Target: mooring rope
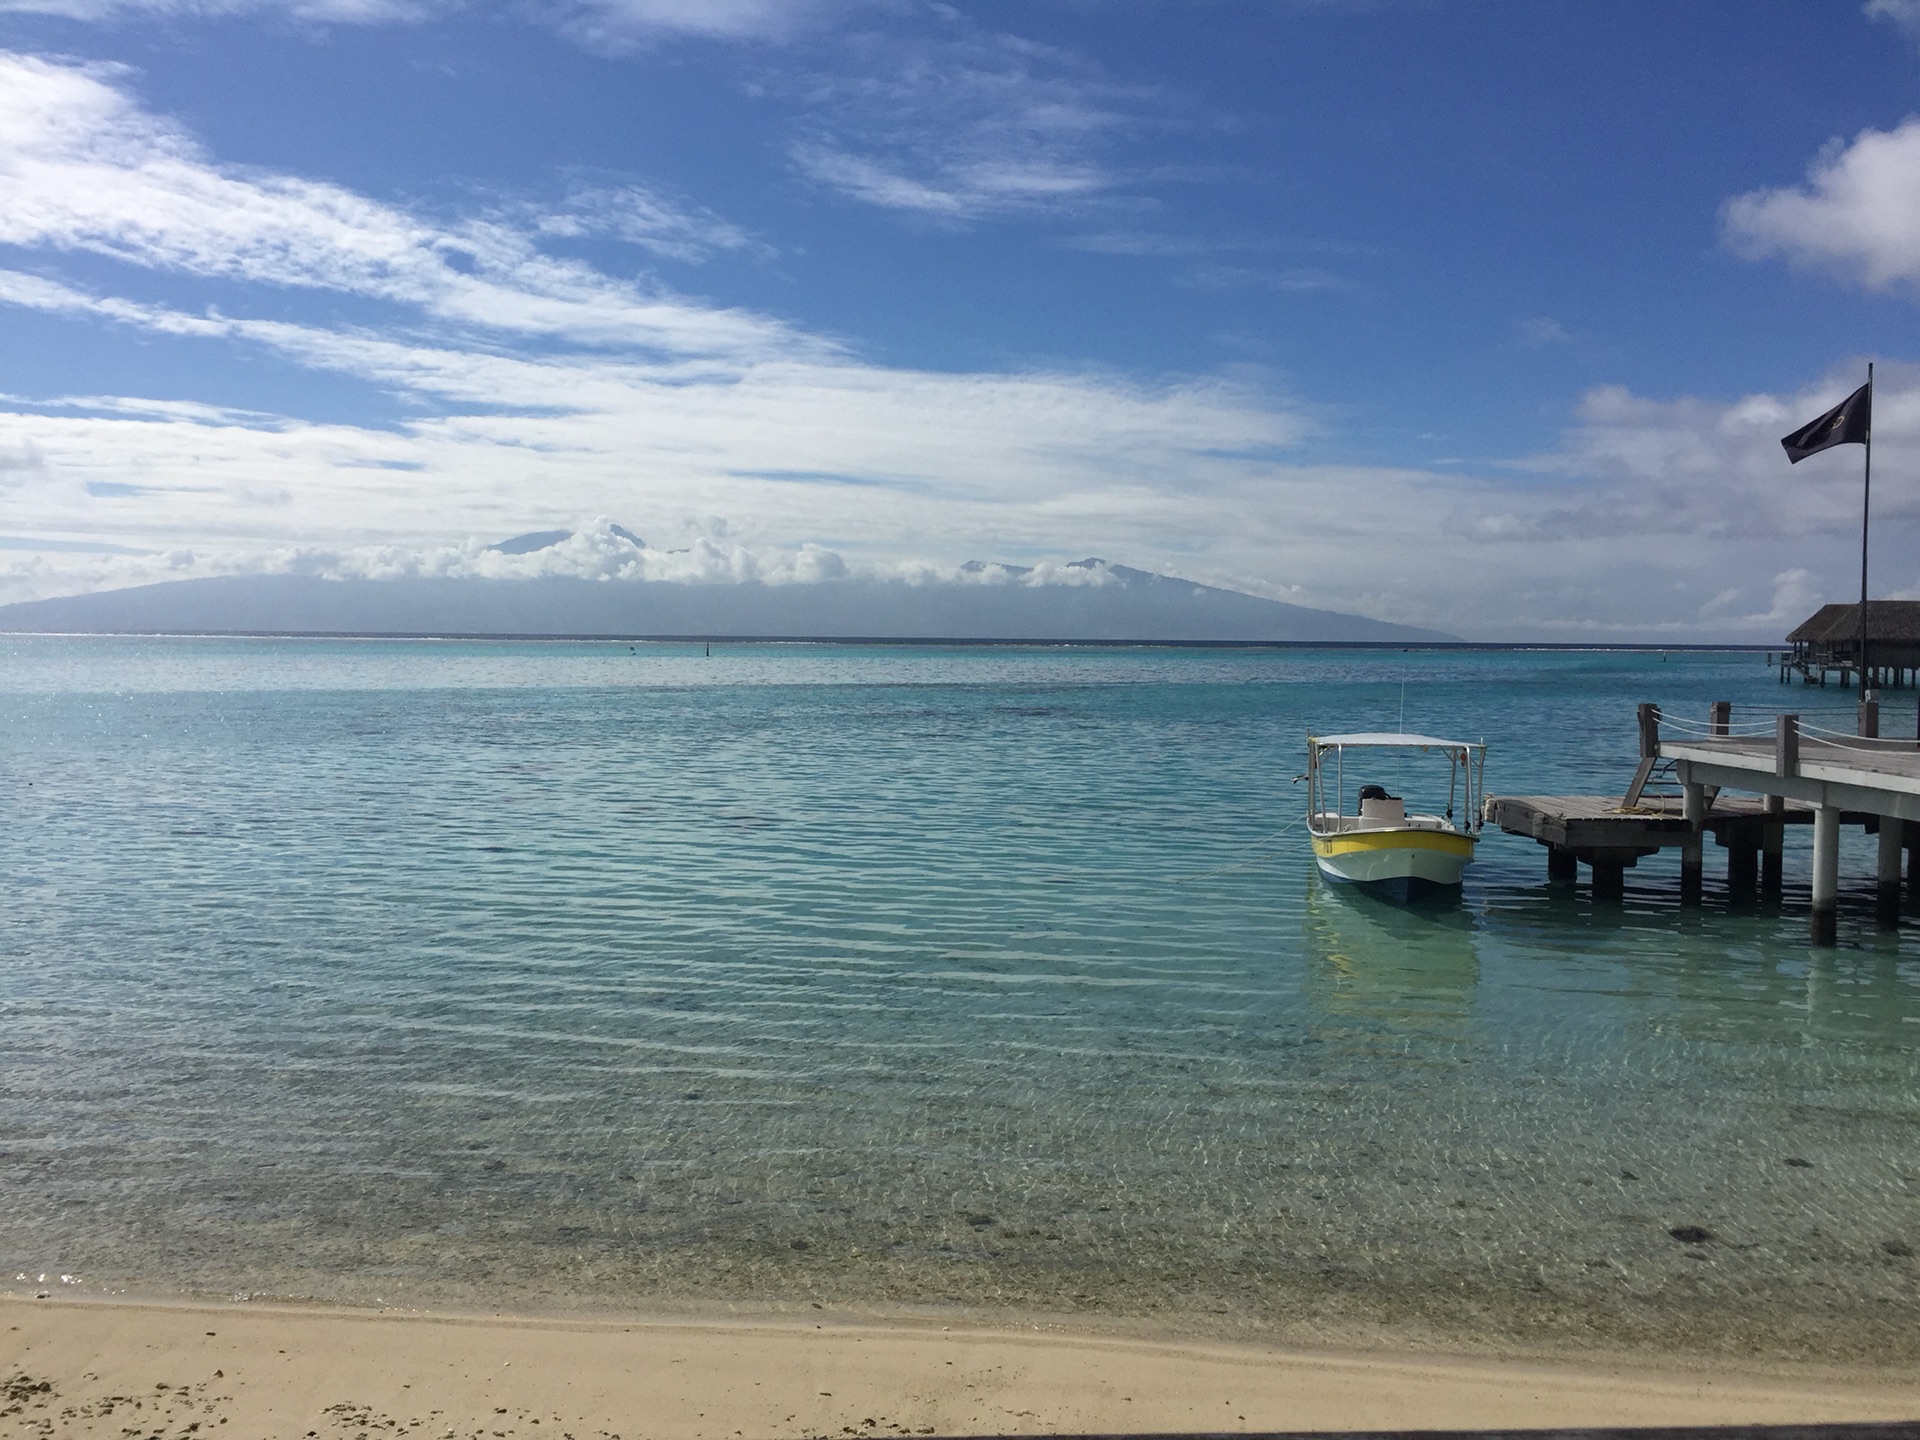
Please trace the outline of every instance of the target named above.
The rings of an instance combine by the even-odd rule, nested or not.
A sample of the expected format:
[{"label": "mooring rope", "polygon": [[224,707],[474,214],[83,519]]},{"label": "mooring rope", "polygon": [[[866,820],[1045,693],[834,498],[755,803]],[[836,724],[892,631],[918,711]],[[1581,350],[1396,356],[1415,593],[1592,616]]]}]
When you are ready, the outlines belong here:
[{"label": "mooring rope", "polygon": [[[1231,865],[1193,873],[1175,878],[1173,883],[1181,884],[1246,869],[1257,863],[1257,857]],[[1305,818],[1293,821],[1234,854],[1246,854],[1258,850],[1305,824]]]}]

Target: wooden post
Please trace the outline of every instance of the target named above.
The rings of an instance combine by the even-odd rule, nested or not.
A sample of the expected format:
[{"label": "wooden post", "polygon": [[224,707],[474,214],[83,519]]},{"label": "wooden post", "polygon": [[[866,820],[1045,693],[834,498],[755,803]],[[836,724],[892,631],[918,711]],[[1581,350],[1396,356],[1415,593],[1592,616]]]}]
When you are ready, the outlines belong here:
[{"label": "wooden post", "polygon": [[1573,852],[1561,846],[1547,844],[1549,880],[1572,881],[1577,879],[1578,860]]},{"label": "wooden post", "polygon": [[1624,899],[1624,865],[1616,860],[1597,858],[1591,862],[1592,899],[1613,901]]},{"label": "wooden post", "polygon": [[1637,718],[1639,731],[1640,757],[1636,770],[1621,804],[1622,810],[1632,810],[1639,804],[1644,788],[1658,763],[1659,725],[1660,711],[1653,703],[1643,702],[1637,706]]},{"label": "wooden post", "polygon": [[1777,777],[1786,778],[1797,776],[1799,763],[1799,716],[1795,714],[1781,714],[1776,717],[1775,773]]},{"label": "wooden post", "polygon": [[1904,824],[1900,819],[1882,815],[1879,822],[1877,882],[1877,922],[1881,928],[1898,929],[1901,906],[1901,873],[1903,856]]},{"label": "wooden post", "polygon": [[1834,946],[1837,936],[1837,907],[1839,828],[1840,809],[1832,805],[1816,805],[1814,812],[1812,895],[1810,929],[1812,943],[1817,946]]},{"label": "wooden post", "polygon": [[1689,779],[1683,785],[1683,814],[1690,827],[1681,845],[1681,905],[1698,906],[1702,900],[1703,858],[1702,823],[1704,819],[1705,807],[1703,786]]},{"label": "wooden post", "polygon": [[1856,733],[1859,738],[1879,738],[1879,703],[1875,700],[1867,699],[1859,702],[1857,709]]},{"label": "wooden post", "polygon": [[1760,832],[1752,824],[1742,823],[1725,831],[1728,869],[1728,893],[1730,903],[1751,904],[1756,899]]},{"label": "wooden post", "polygon": [[[1763,900],[1777,901],[1782,897],[1783,885],[1784,821],[1770,820],[1763,825],[1761,833],[1761,891]],[[1769,795],[1765,797],[1765,811],[1771,815],[1778,815],[1784,812],[1784,796]]]},{"label": "wooden post", "polygon": [[1703,903],[1703,839],[1701,833],[1695,830],[1686,835],[1681,842],[1680,878],[1681,882],[1680,903],[1687,907],[1697,907]]},{"label": "wooden post", "polygon": [[1715,736],[1725,736],[1729,734],[1732,703],[1724,701],[1711,702],[1709,713],[1709,723],[1710,733]]}]

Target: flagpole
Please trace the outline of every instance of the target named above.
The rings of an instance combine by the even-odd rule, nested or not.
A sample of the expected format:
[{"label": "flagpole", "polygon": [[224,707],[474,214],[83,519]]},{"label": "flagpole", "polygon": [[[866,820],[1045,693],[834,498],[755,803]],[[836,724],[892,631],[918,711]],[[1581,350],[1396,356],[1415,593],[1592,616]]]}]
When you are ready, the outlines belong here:
[{"label": "flagpole", "polygon": [[1864,702],[1872,698],[1868,660],[1868,542],[1870,510],[1871,464],[1871,428],[1873,373],[1873,362],[1869,361],[1867,391],[1869,422],[1864,445],[1863,511],[1862,530],[1861,599],[1859,642],[1860,683],[1860,700]]}]

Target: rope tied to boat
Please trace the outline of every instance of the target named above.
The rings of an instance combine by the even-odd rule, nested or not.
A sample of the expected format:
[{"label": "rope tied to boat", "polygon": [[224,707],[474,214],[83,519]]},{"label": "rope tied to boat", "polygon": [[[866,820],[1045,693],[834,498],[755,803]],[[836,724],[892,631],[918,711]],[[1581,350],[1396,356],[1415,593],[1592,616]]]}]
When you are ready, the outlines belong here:
[{"label": "rope tied to boat", "polygon": [[[1234,864],[1177,877],[1172,882],[1177,885],[1251,868],[1261,857],[1254,857]],[[1249,854],[1270,844],[1306,823],[1303,817],[1290,822],[1274,832],[1234,853]]]}]

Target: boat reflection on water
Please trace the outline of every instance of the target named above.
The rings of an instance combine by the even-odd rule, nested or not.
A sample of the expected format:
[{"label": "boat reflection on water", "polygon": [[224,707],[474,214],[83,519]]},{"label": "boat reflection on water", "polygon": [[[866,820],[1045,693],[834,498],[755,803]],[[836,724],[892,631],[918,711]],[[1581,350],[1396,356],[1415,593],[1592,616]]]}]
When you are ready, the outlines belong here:
[{"label": "boat reflection on water", "polygon": [[1302,927],[1306,989],[1323,1015],[1395,1031],[1414,1029],[1429,1033],[1461,1029],[1472,1016],[1480,973],[1476,916],[1462,905],[1409,908],[1375,899],[1352,887],[1336,886],[1314,875],[1305,894]]}]

